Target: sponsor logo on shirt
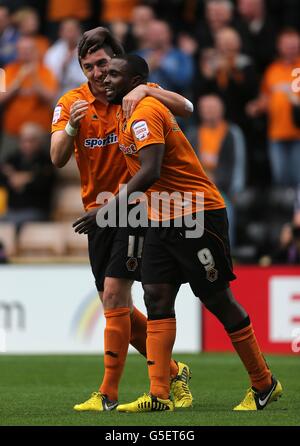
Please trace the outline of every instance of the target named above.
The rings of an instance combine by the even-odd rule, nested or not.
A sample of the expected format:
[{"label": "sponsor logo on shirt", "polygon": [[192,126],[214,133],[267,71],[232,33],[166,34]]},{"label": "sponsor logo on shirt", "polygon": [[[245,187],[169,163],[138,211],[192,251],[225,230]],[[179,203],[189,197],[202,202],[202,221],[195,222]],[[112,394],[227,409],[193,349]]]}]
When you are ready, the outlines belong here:
[{"label": "sponsor logo on shirt", "polygon": [[111,133],[104,138],[89,138],[84,140],[84,147],[91,149],[102,147],[105,147],[109,145],[117,143],[118,141],[117,135],[115,133]]},{"label": "sponsor logo on shirt", "polygon": [[126,155],[130,155],[135,153],[137,152],[137,148],[136,147],[133,143],[129,145],[131,146],[125,146],[124,144],[120,144],[119,147],[122,152]]},{"label": "sponsor logo on shirt", "polygon": [[146,139],[149,134],[149,130],[146,121],[137,121],[132,125],[132,129],[137,140],[142,141]]}]

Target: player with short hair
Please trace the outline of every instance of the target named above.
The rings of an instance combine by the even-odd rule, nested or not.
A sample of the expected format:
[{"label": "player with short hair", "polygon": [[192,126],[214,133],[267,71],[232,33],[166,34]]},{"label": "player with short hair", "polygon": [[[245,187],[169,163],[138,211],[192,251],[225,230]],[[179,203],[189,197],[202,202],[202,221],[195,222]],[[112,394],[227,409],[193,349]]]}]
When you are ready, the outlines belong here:
[{"label": "player with short hair", "polygon": [[[146,234],[142,262],[142,280],[148,316],[147,329],[147,360],[151,391],[131,403],[117,406],[119,412],[143,412],[174,409],[170,396],[168,369],[176,333],[176,324],[174,304],[180,284],[188,281],[194,293],[223,325],[251,380],[251,386],[242,402],[233,410],[260,410],[282,395],[282,388],[269,369],[259,347],[247,311],[235,300],[228,283],[235,278],[232,268],[228,235],[228,225],[224,201],[216,187],[207,177],[194,151],[168,109],[154,98],[147,97],[140,102],[128,120],[120,110],[118,117],[118,136],[120,148],[123,152],[132,178],[128,183],[126,191],[122,190],[114,199],[117,203],[126,195],[137,192],[146,192],[151,224]],[[105,81],[106,92],[109,103],[120,104],[124,96],[133,88],[147,81],[148,67],[145,61],[138,56],[118,56],[111,61]],[[172,205],[169,220],[165,219],[163,208],[153,205],[153,195],[162,192],[170,194],[176,192],[182,194],[190,192],[190,204],[186,207],[186,200]],[[192,238],[186,220],[193,215],[197,228],[204,233]],[[204,195],[203,207],[198,211],[198,196],[201,191]],[[109,209],[110,203],[99,210],[97,219]],[[79,232],[85,231],[85,219],[76,227]],[[183,220],[178,227],[179,209]]]},{"label": "player with short hair", "polygon": [[[85,33],[78,46],[79,60],[88,82],[75,89],[70,91],[60,98],[54,111],[51,144],[51,158],[56,167],[62,167],[67,163],[75,149],[75,155],[81,178],[82,198],[85,210],[90,212],[97,207],[97,195],[101,192],[117,193],[119,184],[126,183],[130,178],[124,158],[118,147],[115,123],[115,115],[119,107],[107,103],[103,83],[111,57],[115,54],[123,54],[123,49],[106,28],[99,27]],[[75,405],[74,409],[79,411],[92,410],[101,411],[114,409],[118,403],[118,387],[125,363],[129,342],[143,355],[146,356],[146,317],[132,304],[131,289],[133,281],[139,279],[139,265],[142,245],[145,229],[137,228],[107,228],[103,230],[94,225],[88,236],[89,257],[97,288],[103,304],[106,321],[104,348],[104,363],[105,371],[103,380],[98,392],[94,392],[86,402]],[[134,90],[124,102],[124,107],[129,114],[137,102],[143,97],[149,94],[163,101],[177,113],[184,115],[190,115],[185,98],[174,93],[144,85]],[[187,384],[190,377],[190,371],[187,365],[170,360],[170,376],[175,402],[179,407],[189,407],[192,403],[192,397]],[[130,253],[128,243],[134,241],[130,248]]]}]

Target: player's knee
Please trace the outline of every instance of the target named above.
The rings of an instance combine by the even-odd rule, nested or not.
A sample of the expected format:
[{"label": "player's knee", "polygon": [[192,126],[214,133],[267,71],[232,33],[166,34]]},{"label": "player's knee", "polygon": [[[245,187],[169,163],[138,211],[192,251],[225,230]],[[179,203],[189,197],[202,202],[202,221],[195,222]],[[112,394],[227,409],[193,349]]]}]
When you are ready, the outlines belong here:
[{"label": "player's knee", "polygon": [[[232,327],[239,327],[241,323],[248,323],[244,321],[246,321],[248,317],[246,310],[240,305],[234,297],[229,287],[227,289],[220,291],[216,292],[210,296],[208,296],[202,300],[202,301],[207,309],[218,318],[218,319],[224,326],[227,331],[232,329]],[[241,327],[243,328],[243,324]]]},{"label": "player's knee", "polygon": [[103,306],[105,310],[122,307],[127,307],[130,303],[131,297],[129,284],[121,282],[117,279],[112,279],[114,280],[109,280],[105,281],[103,295],[102,293],[102,298]]},{"label": "player's knee", "polygon": [[155,289],[155,287],[148,285],[144,285],[144,302],[147,309],[148,314],[152,311],[158,307],[160,302],[159,301],[160,299],[159,294]]},{"label": "player's knee", "polygon": [[174,314],[173,301],[172,299],[160,292],[159,288],[154,285],[144,285],[144,299],[145,305],[147,309],[148,317],[152,317],[164,315],[169,315],[169,317],[175,317],[170,314]]},{"label": "player's knee", "polygon": [[103,303],[103,291],[99,291],[101,292],[98,292],[99,298],[102,303]]},{"label": "player's knee", "polygon": [[208,295],[204,295],[200,298],[203,304],[209,309],[209,307],[213,307],[221,305],[228,304],[230,305],[231,303],[235,302],[235,299],[229,288],[221,290],[217,291],[216,291]]}]

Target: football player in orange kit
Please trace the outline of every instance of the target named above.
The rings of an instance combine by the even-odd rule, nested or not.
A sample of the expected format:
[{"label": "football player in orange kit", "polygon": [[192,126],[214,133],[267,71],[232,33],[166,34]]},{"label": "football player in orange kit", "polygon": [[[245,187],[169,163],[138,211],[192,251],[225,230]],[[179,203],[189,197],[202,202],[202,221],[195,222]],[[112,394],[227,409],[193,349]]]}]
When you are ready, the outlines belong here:
[{"label": "football player in orange kit", "polygon": [[[131,403],[119,405],[116,410],[123,412],[171,411],[175,408],[170,396],[169,363],[176,334],[175,299],[181,283],[189,282],[194,293],[223,325],[250,378],[251,386],[243,400],[234,410],[261,410],[282,395],[282,385],[272,374],[266,363],[258,344],[247,312],[235,299],[228,284],[235,279],[232,269],[225,204],[217,188],[208,178],[194,152],[169,110],[155,98],[145,97],[138,105],[128,120],[120,110],[117,116],[118,135],[119,145],[124,154],[131,177],[127,185],[112,201],[98,210],[97,221],[125,197],[130,199],[132,193],[146,193],[150,225],[146,234],[143,252],[141,274],[148,317],[147,328],[147,362],[150,381],[150,391]],[[138,56],[122,55],[112,59],[104,82],[108,101],[114,104],[121,104],[124,96],[133,88],[146,82],[149,71],[145,60]],[[159,192],[165,201],[174,192],[185,198],[169,205],[168,213],[164,213],[165,207],[158,205],[154,198]],[[84,232],[91,223],[87,215],[77,222],[77,232]],[[196,233],[192,237],[189,223],[193,215]],[[199,194],[203,200],[198,207]]]},{"label": "football player in orange kit", "polygon": [[[115,54],[123,54],[123,49],[106,28],[100,27],[85,33],[78,47],[79,62],[89,82],[67,93],[58,101],[53,118],[51,146],[51,158],[56,167],[62,167],[67,163],[75,149],[75,155],[81,178],[82,198],[85,210],[90,212],[97,207],[97,195],[101,192],[118,193],[119,184],[127,183],[130,179],[125,160],[118,147],[115,123],[115,114],[119,107],[107,103],[103,83],[111,57]],[[139,279],[139,266],[145,230],[140,228],[106,228],[102,230],[95,225],[88,235],[90,261],[99,294],[103,303],[106,322],[104,346],[104,377],[98,392],[94,392],[86,402],[75,405],[74,409],[79,411],[92,410],[101,411],[114,409],[118,403],[118,387],[125,363],[129,342],[142,354],[146,357],[146,333],[147,319],[133,304],[131,294],[132,281]],[[152,95],[163,102],[175,113],[188,116],[192,111],[188,101],[180,95],[147,85],[143,85],[131,92],[123,102],[125,113],[129,116],[137,102],[147,95]],[[187,365],[170,360],[170,376],[175,404],[179,407],[189,407],[192,403],[192,396],[188,388],[188,381],[190,377],[190,371]]]}]

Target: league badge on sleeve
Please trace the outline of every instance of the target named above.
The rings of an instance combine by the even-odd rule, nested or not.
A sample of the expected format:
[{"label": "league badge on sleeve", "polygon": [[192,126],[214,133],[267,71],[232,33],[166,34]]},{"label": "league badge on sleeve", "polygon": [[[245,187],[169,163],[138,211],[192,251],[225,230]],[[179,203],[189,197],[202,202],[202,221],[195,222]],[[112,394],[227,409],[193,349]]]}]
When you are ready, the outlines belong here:
[{"label": "league badge on sleeve", "polygon": [[56,106],[54,110],[53,119],[52,123],[55,124],[57,123],[61,115],[62,107],[63,106]]},{"label": "league badge on sleeve", "polygon": [[146,121],[142,120],[140,121],[135,121],[132,126],[132,129],[134,133],[135,138],[139,141],[142,141],[146,139],[149,134],[149,130]]}]

